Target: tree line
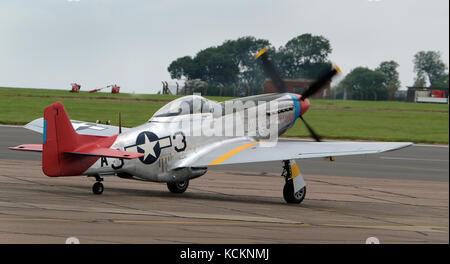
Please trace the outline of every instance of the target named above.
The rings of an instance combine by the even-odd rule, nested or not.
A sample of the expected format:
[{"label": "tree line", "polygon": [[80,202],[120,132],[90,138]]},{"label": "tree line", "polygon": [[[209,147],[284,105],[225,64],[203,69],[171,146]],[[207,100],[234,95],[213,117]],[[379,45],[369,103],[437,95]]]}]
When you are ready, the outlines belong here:
[{"label": "tree line", "polygon": [[[326,37],[309,34],[303,34],[289,40],[284,46],[276,48],[267,40],[248,36],[239,38],[235,40],[228,40],[217,46],[210,47],[200,51],[194,56],[186,56],[178,58],[170,63],[168,70],[172,79],[184,80],[192,84],[207,83],[207,95],[234,95],[239,96],[251,94],[259,94],[263,92],[263,84],[266,78],[259,62],[254,60],[254,56],[263,48],[268,48],[273,62],[283,78],[295,79],[299,78],[310,79],[315,79],[331,68],[331,63],[328,57],[332,50],[330,42]],[[336,86],[333,93],[335,98],[343,98],[357,100],[393,100],[395,93],[400,87],[399,74],[397,70],[399,64],[393,60],[381,62],[379,66],[373,70],[366,67],[357,67],[344,77],[342,81]],[[421,51],[414,55],[414,70],[416,74],[415,86],[448,87],[448,76],[447,67],[441,58],[441,53],[434,51]],[[206,87],[193,85],[190,91],[205,93]]]},{"label": "tree line", "polygon": [[[329,40],[321,36],[314,36],[310,34],[303,34],[292,39],[283,46],[276,49],[268,40],[260,39],[250,36],[242,37],[235,40],[227,40],[221,45],[207,48],[197,53],[194,57],[188,56],[178,58],[170,63],[168,70],[172,79],[183,80],[200,80],[208,83],[208,95],[218,95],[221,90],[225,96],[236,90],[239,95],[245,95],[247,91],[251,94],[257,94],[262,93],[262,87],[265,80],[265,75],[259,62],[255,61],[254,56],[262,49],[267,47],[270,51],[271,57],[280,74],[284,78],[303,78],[312,79],[317,78],[322,71],[330,67],[330,62],[328,56],[332,50]],[[202,88],[198,88],[198,92],[203,91]]]},{"label": "tree line", "polygon": [[[395,93],[401,86],[397,69],[399,64],[392,60],[381,62],[377,68],[373,70],[366,67],[358,67],[352,70],[337,86],[335,90],[335,98],[340,99],[365,100],[394,100]],[[440,52],[436,51],[420,51],[415,54],[413,58],[415,77],[414,87],[427,87],[439,89],[440,88],[448,89],[449,85],[449,74],[447,71],[447,67],[442,60]]]}]

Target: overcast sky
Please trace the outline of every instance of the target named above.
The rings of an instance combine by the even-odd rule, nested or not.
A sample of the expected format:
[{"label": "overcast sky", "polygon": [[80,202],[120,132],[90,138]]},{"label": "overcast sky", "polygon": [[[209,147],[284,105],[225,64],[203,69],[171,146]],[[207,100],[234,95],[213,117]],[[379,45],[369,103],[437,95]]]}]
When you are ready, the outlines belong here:
[{"label": "overcast sky", "polygon": [[223,41],[249,35],[268,40],[277,48],[296,36],[306,33],[324,36],[330,40],[333,50],[330,59],[338,64],[346,74],[357,66],[366,66],[373,69],[386,60],[396,60],[400,65],[399,70],[402,87],[414,84],[413,59],[415,52],[423,50],[441,51],[444,63],[449,64],[449,0],[443,0],[285,0],[228,0],[224,1],[202,0],[78,0],[1,0],[0,5],[0,86],[69,89],[71,81],[82,84],[82,90],[97,88],[113,83],[120,85],[122,92],[153,93],[161,89],[161,80],[171,81],[167,69],[171,61],[185,55],[193,56],[202,49],[215,45],[220,45]]}]

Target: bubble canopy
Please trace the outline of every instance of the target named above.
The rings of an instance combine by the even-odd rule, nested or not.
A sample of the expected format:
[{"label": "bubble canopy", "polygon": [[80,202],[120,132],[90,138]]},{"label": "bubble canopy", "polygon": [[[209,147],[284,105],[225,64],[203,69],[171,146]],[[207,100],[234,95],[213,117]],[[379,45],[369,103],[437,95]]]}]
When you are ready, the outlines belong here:
[{"label": "bubble canopy", "polygon": [[184,115],[204,113],[214,113],[214,106],[220,106],[220,104],[214,101],[210,100],[198,95],[188,95],[190,96],[185,96],[172,101],[164,106],[155,113],[152,118],[157,117],[171,117]]}]

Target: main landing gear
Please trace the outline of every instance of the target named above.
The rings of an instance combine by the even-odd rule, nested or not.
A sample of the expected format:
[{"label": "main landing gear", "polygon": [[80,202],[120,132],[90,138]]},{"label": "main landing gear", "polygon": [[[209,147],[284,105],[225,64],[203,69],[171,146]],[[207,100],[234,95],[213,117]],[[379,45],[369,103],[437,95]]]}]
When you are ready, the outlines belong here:
[{"label": "main landing gear", "polygon": [[93,193],[99,195],[103,193],[104,189],[104,187],[102,183],[100,182],[103,181],[103,178],[96,176],[96,180],[97,182],[93,184],[92,189]]},{"label": "main landing gear", "polygon": [[169,182],[168,181],[167,186],[170,192],[175,193],[184,193],[187,189],[189,185],[189,180],[185,180],[187,181],[177,182]]},{"label": "main landing gear", "polygon": [[304,199],[306,195],[306,186],[305,186],[295,193],[294,188],[294,184],[292,176],[292,169],[289,160],[285,160],[284,162],[283,160],[283,170],[282,175],[285,179],[285,184],[283,190],[283,194],[284,200],[288,203],[300,204]]}]

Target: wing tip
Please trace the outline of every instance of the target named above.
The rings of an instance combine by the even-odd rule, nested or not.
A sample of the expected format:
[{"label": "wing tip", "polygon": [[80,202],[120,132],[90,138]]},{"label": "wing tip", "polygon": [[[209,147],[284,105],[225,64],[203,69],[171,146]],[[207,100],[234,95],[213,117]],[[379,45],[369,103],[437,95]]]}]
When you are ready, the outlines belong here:
[{"label": "wing tip", "polygon": [[38,144],[23,144],[13,147],[9,147],[7,148],[11,150],[22,151],[29,151],[42,152],[42,145]]}]

